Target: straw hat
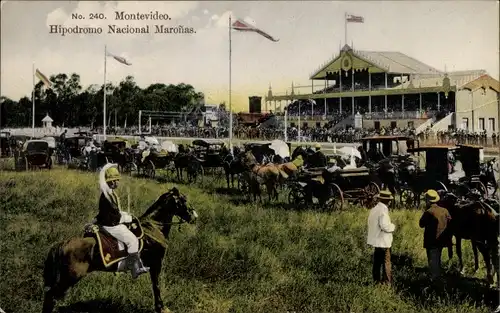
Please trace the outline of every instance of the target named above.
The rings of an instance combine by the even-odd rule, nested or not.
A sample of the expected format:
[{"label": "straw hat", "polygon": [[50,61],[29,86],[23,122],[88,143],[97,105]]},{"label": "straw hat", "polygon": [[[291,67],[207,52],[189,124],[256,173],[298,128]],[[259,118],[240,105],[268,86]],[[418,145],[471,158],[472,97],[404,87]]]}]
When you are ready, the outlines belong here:
[{"label": "straw hat", "polygon": [[429,189],[425,194],[426,199],[429,200],[430,203],[436,203],[440,200],[440,196],[439,196],[438,192],[432,189]]},{"label": "straw hat", "polygon": [[393,200],[394,198],[392,194],[389,190],[382,190],[377,196],[378,199],[387,200]]}]

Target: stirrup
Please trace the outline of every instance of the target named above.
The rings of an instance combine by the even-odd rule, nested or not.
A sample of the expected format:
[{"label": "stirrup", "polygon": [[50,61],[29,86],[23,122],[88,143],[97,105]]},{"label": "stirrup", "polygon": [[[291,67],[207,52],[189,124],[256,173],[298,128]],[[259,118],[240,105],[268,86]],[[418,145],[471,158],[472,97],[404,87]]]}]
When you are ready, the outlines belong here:
[{"label": "stirrup", "polygon": [[136,268],[135,266],[132,270],[131,274],[133,279],[136,279],[142,274],[149,272],[150,267],[140,267],[138,264]]}]

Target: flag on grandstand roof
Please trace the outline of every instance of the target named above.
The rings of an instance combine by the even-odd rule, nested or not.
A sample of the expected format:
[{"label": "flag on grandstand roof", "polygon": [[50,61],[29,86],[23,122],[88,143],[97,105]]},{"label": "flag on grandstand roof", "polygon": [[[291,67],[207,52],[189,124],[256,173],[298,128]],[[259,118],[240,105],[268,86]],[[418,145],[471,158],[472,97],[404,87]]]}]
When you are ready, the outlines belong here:
[{"label": "flag on grandstand roof", "polygon": [[274,42],[276,42],[280,40],[275,38],[263,31],[245,22],[240,19],[238,19],[233,23],[232,24],[232,29],[234,29],[240,31],[244,31],[255,32]]},{"label": "flag on grandstand roof", "polygon": [[38,79],[42,81],[47,88],[51,88],[51,83],[49,79],[42,73],[37,69],[36,70],[35,75]]},{"label": "flag on grandstand roof", "polygon": [[351,15],[347,15],[346,17],[346,21],[348,22],[357,23],[364,23],[364,18],[361,16]]},{"label": "flag on grandstand roof", "polygon": [[112,57],[116,60],[121,63],[129,66],[132,65],[132,64],[127,61],[124,57],[117,56],[108,52],[107,51],[107,56],[111,56]]}]

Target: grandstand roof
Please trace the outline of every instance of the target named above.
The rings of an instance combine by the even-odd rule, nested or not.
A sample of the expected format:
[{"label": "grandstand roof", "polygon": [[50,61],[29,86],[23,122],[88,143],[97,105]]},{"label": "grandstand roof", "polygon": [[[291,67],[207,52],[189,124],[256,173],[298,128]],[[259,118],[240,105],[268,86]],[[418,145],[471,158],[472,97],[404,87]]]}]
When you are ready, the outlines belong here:
[{"label": "grandstand roof", "polygon": [[327,72],[337,72],[342,68],[340,60],[347,54],[353,58],[352,67],[354,69],[365,69],[369,68],[374,69],[378,69],[377,72],[384,72],[396,74],[443,74],[439,70],[401,52],[389,51],[371,51],[353,50],[350,46],[345,45],[337,56],[336,55],[330,60],[323,64],[315,73],[311,75],[311,79],[323,79]]},{"label": "grandstand roof", "polygon": [[444,78],[447,77],[450,79],[450,86],[455,86],[459,89],[471,89],[475,90],[484,86],[489,87],[498,92],[500,92],[499,82],[487,74],[485,70],[469,70],[467,71],[457,71],[435,75],[411,75],[410,79],[402,84],[391,89],[411,88],[412,86],[415,88],[422,88],[442,86]]},{"label": "grandstand roof", "polygon": [[386,69],[388,73],[392,73],[413,74],[419,73],[424,74],[438,74],[442,72],[409,56],[400,52],[386,51],[387,52],[369,51],[361,51],[353,50],[354,54],[364,58],[368,61],[371,61],[381,65],[382,67]]}]

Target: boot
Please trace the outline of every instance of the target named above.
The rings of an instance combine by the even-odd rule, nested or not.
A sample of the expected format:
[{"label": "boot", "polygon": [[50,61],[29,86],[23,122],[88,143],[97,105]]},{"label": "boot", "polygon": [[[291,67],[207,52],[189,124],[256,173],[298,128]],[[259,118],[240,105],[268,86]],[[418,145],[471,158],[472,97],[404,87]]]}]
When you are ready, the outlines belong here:
[{"label": "boot", "polygon": [[139,275],[149,272],[150,267],[145,267],[142,262],[140,258],[139,253],[130,253],[128,259],[129,257],[129,267],[131,271],[132,277],[134,279],[138,278]]}]

